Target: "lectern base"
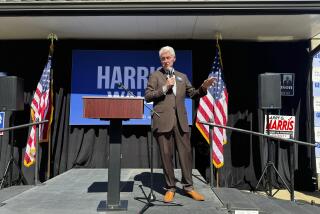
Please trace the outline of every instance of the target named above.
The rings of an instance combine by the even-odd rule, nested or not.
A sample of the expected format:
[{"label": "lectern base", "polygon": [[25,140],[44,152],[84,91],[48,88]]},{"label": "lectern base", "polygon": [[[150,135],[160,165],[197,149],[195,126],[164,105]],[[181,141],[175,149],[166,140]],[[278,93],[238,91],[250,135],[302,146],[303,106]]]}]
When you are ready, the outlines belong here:
[{"label": "lectern base", "polygon": [[128,200],[120,200],[120,201],[119,205],[107,205],[106,199],[102,201],[101,200],[97,208],[98,213],[99,212],[108,211],[126,211],[128,206]]}]

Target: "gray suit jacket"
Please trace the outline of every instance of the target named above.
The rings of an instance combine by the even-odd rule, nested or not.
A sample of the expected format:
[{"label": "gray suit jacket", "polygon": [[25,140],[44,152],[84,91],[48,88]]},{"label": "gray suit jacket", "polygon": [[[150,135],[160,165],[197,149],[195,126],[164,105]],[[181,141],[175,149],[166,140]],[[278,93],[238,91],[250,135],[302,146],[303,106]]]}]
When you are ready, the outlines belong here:
[{"label": "gray suit jacket", "polygon": [[172,130],[174,123],[175,111],[177,111],[178,121],[182,130],[185,132],[189,132],[188,120],[187,119],[187,114],[184,101],[186,96],[188,96],[193,99],[206,95],[207,92],[202,89],[201,87],[197,90],[193,87],[185,74],[175,70],[176,82],[176,95],[173,94],[172,89],[165,94],[164,95],[162,87],[166,84],[166,80],[167,76],[164,70],[161,69],[154,72],[150,75],[145,93],[145,100],[149,102],[153,101],[154,109],[160,116],[153,115],[153,127],[156,132],[168,132]]}]

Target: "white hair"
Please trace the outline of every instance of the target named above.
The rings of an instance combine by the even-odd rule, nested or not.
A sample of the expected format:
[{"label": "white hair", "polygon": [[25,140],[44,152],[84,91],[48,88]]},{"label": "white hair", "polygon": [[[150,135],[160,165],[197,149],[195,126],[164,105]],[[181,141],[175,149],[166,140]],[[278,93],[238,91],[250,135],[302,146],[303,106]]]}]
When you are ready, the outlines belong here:
[{"label": "white hair", "polygon": [[159,56],[160,58],[162,54],[166,52],[169,52],[171,55],[175,57],[175,52],[173,48],[169,46],[166,46],[162,47],[159,51]]}]

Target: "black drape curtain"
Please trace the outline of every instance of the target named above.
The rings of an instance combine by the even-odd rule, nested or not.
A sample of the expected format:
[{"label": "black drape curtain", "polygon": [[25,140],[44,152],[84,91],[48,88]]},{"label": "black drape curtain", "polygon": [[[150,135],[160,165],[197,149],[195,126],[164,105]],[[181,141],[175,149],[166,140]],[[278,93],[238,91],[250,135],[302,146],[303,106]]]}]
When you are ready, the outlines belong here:
[{"label": "black drape curtain", "polygon": [[[193,85],[199,87],[204,79],[208,76],[214,57],[216,40],[181,40],[167,41],[159,40],[137,41],[76,40],[60,40],[56,42],[53,59],[55,107],[50,149],[51,156],[49,169],[47,164],[48,144],[42,143],[40,147],[41,162],[40,167],[41,180],[44,181],[49,171],[52,178],[72,168],[108,168],[108,127],[102,126],[69,126],[72,59],[72,50],[76,49],[107,50],[156,50],[165,45],[169,45],[177,49],[192,50],[193,56]],[[295,73],[295,97],[283,97],[281,110],[271,114],[296,115],[296,139],[309,142],[308,132],[309,124],[307,102],[307,97],[310,86],[308,81],[310,68],[308,48],[309,41],[287,42],[274,42],[220,41],[225,79],[229,94],[228,125],[234,127],[258,132],[262,132],[263,111],[258,108],[258,75],[265,72],[280,73]],[[241,133],[227,131],[228,142],[224,147],[224,153],[225,165],[218,170],[220,186],[251,189],[256,185],[267,159],[267,143],[261,138]],[[1,57],[0,70],[23,78],[25,82],[25,111],[15,113],[15,125],[28,123],[30,119],[30,101],[47,59],[49,45],[49,41],[41,40],[31,40],[27,41],[0,41]],[[151,143],[150,126],[124,126],[122,137],[122,168],[150,168],[150,157],[147,153]],[[312,188],[312,174],[313,170],[311,162],[312,149],[304,146],[296,146],[296,165],[295,174],[296,188],[301,189]],[[195,127],[191,126],[191,142],[194,148],[194,165],[206,179],[209,179],[209,147]],[[288,143],[272,142],[272,159],[286,182],[290,183],[289,162],[289,147]],[[33,166],[27,168],[23,166],[23,157],[29,130],[25,129],[14,132],[14,156],[19,162],[23,172],[29,184],[33,183],[34,175]],[[8,152],[10,147],[8,135],[4,135],[0,140],[0,177],[2,175],[9,159]],[[161,163],[156,142],[154,142],[154,151],[153,158],[155,167],[160,169]],[[272,183],[278,187],[284,187],[275,175]],[[194,113],[199,102],[194,101]],[[18,177],[17,169],[14,169],[14,178]],[[5,120],[8,126],[9,112]]]}]

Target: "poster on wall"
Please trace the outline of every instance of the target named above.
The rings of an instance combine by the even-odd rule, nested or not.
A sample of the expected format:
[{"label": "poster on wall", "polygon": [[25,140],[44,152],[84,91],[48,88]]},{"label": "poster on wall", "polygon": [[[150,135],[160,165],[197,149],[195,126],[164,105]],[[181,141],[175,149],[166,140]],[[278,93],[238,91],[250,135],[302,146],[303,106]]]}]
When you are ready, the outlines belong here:
[{"label": "poster on wall", "polygon": [[269,115],[269,121],[267,125],[267,115],[265,115],[264,134],[268,134],[268,130],[269,131],[269,135],[281,138],[288,139],[294,139],[295,121],[295,116],[277,115]]},{"label": "poster on wall", "polygon": [[320,82],[314,82],[313,80],[313,96],[316,97],[320,97]]},{"label": "poster on wall", "polygon": [[320,127],[314,127],[315,139],[315,141],[319,143],[320,141]]},{"label": "poster on wall", "polygon": [[[319,173],[320,171],[320,149],[319,147],[315,147],[315,151],[316,163],[317,173]],[[320,142],[320,127],[315,127],[315,132],[316,134],[315,133],[316,142]]]},{"label": "poster on wall", "polygon": [[[320,149],[319,147],[315,147],[315,153],[316,161],[316,165],[317,173],[320,173]],[[320,127],[314,127],[315,139],[315,140],[318,144],[320,141]]]},{"label": "poster on wall", "polygon": [[294,89],[295,77],[294,73],[282,73],[280,74],[281,80],[281,96],[294,96]]},{"label": "poster on wall", "polygon": [[320,112],[320,97],[314,97],[313,100],[313,108],[314,112]]},{"label": "poster on wall", "polygon": [[320,67],[314,67],[312,73],[312,80],[316,82],[320,82]]},{"label": "poster on wall", "polygon": [[[312,67],[312,71],[313,99],[314,123],[314,138],[316,143],[320,143],[320,53],[318,53],[313,56]],[[316,147],[315,147],[316,167],[317,174],[318,173],[320,173],[320,148]]]},{"label": "poster on wall", "polygon": [[[0,112],[0,129],[3,129],[4,128],[5,118],[5,112]],[[0,136],[4,135],[3,134],[3,132],[0,132]]]},{"label": "poster on wall", "polygon": [[[83,96],[131,96],[127,91],[119,87],[119,82],[123,85],[136,96],[140,97],[144,97],[144,92],[147,85],[149,74],[162,67],[159,58],[159,54],[157,50],[150,51],[128,50],[74,50],[72,54],[72,74],[71,91],[70,112],[69,125],[106,125],[110,122],[97,119],[88,119],[83,117]],[[177,59],[174,65],[175,70],[180,71],[187,75],[192,83],[192,50],[176,50]],[[124,125],[151,125],[151,114],[149,109],[145,107],[144,114],[142,119],[131,119],[127,121],[123,121]],[[192,99],[184,99],[188,114],[188,121],[191,126],[192,123]],[[153,105],[151,102],[147,104],[151,109]]]},{"label": "poster on wall", "polygon": [[318,53],[313,56],[312,67],[312,81],[316,82],[320,82],[320,53]]}]

